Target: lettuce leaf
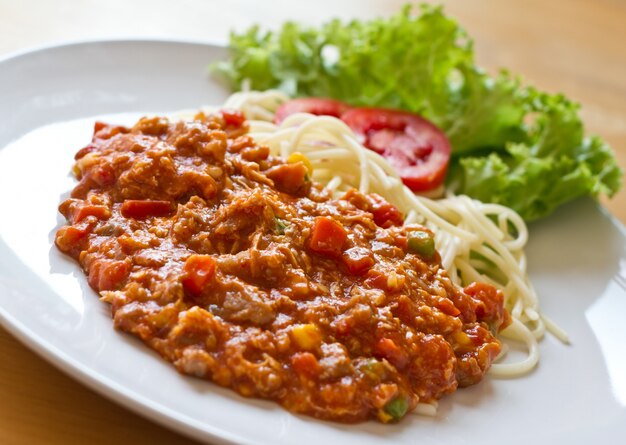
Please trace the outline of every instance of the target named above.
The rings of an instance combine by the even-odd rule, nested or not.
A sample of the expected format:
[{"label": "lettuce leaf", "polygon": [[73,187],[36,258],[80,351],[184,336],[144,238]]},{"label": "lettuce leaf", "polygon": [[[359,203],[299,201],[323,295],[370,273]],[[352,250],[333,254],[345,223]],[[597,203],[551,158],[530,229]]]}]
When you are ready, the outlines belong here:
[{"label": "lettuce leaf", "polygon": [[240,34],[232,33],[230,39],[231,59],[212,65],[213,72],[225,79],[234,90],[239,89],[245,80],[254,89],[278,88],[293,96],[315,96],[336,98],[357,106],[376,106],[403,109],[423,115],[442,128],[451,141],[454,152],[447,182],[454,190],[487,202],[496,202],[515,209],[525,220],[533,220],[547,215],[560,205],[579,196],[604,194],[611,196],[620,189],[622,174],[609,147],[598,137],[586,137],[577,105],[561,95],[552,95],[540,92],[504,71],[492,77],[476,66],[472,41],[456,22],[445,15],[440,7],[422,5],[416,13],[408,4],[401,12],[389,18],[344,23],[336,19],[316,29],[289,22],[276,32],[262,31],[257,25]]}]

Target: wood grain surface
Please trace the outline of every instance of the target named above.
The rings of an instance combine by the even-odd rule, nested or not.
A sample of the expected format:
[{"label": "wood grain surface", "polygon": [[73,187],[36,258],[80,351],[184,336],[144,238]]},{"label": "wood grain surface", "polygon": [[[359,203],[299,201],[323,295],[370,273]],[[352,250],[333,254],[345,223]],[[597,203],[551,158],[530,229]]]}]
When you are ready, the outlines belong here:
[{"label": "wood grain surface", "polygon": [[[489,70],[506,67],[543,89],[563,92],[583,104],[582,114],[589,130],[604,137],[615,148],[621,167],[626,167],[626,10],[626,2],[619,0],[555,0],[548,2],[537,0],[461,0],[444,2],[449,14],[457,18],[474,38],[480,63]],[[242,28],[256,21],[273,28],[288,18],[319,23],[331,17],[368,17],[395,12],[405,1],[362,0],[302,2],[298,1],[210,0],[110,0],[106,2],[91,0],[21,0],[0,0],[0,56],[32,46],[67,40],[119,37],[153,37],[197,39],[225,43],[230,28]],[[94,444],[181,444],[194,442],[140,417],[96,394],[57,370],[25,347],[0,327],[0,444]],[[611,200],[602,199],[603,204],[626,224],[626,192],[622,191]]]}]

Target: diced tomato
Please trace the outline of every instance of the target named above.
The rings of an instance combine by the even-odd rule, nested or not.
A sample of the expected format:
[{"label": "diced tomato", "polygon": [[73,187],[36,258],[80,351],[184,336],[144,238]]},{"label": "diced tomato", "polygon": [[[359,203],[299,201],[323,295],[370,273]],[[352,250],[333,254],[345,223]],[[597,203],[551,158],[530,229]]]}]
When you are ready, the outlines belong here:
[{"label": "diced tomato", "polygon": [[449,298],[440,297],[435,303],[435,305],[439,310],[448,315],[455,317],[461,314],[461,312],[453,303]]},{"label": "diced tomato", "polygon": [[241,111],[233,109],[223,109],[219,111],[221,113],[225,123],[227,126],[231,126],[240,127],[244,123],[246,119],[244,115]]},{"label": "diced tomato", "polygon": [[336,334],[340,336],[348,336],[352,331],[354,327],[355,323],[354,317],[349,316],[345,316],[336,320],[333,324]]},{"label": "diced tomato", "polygon": [[90,170],[88,174],[91,179],[98,185],[102,187],[105,187],[114,183],[116,178],[114,170],[110,164],[101,164],[94,167]]},{"label": "diced tomato", "polygon": [[340,198],[349,202],[359,209],[366,211],[370,211],[371,203],[366,195],[362,193],[358,190],[354,188],[351,188]]},{"label": "diced tomato", "polygon": [[166,216],[170,214],[174,211],[174,206],[170,201],[150,200],[125,200],[121,207],[121,212],[124,217],[129,218],[141,219],[149,217],[153,217]]},{"label": "diced tomato", "polygon": [[406,236],[402,235],[397,235],[394,240],[394,244],[402,250],[406,252],[408,248],[408,240]]},{"label": "diced tomato", "polygon": [[319,375],[320,371],[320,367],[317,359],[312,353],[308,352],[296,352],[291,358],[291,363],[294,370],[298,375],[303,376],[310,378],[315,378]]},{"label": "diced tomato", "polygon": [[96,146],[92,144],[88,144],[88,145],[84,147],[77,152],[74,157],[75,161],[80,159],[89,153],[95,150]]},{"label": "diced tomato", "polygon": [[80,179],[79,183],[74,188],[71,193],[71,197],[74,198],[85,199],[90,190],[95,187],[105,187],[113,184],[116,179],[114,169],[108,164],[102,164],[89,169],[85,172],[80,172],[76,174]]},{"label": "diced tomato", "polygon": [[382,155],[396,170],[406,185],[414,191],[426,191],[434,189],[441,185],[445,177],[450,157],[450,144],[444,133],[433,124],[420,116],[402,111],[397,110],[373,108],[355,108],[343,114],[341,118],[356,134],[361,136],[366,147]]},{"label": "diced tomato", "polygon": [[290,164],[281,164],[271,168],[265,172],[266,176],[273,181],[277,189],[283,192],[295,195],[304,190],[304,186],[308,177],[308,171],[305,165],[301,162]]},{"label": "diced tomato", "polygon": [[409,361],[406,353],[396,345],[396,343],[391,339],[383,337],[374,345],[374,356],[377,358],[383,358],[387,360],[398,369],[403,369]]},{"label": "diced tomato", "polygon": [[94,129],[93,133],[94,135],[109,125],[105,123],[100,121],[96,121],[94,124]]},{"label": "diced tomato", "polygon": [[404,219],[402,214],[395,206],[391,204],[378,194],[372,193],[365,195],[355,189],[351,189],[341,198],[348,201],[358,208],[365,211],[372,213],[374,218],[374,222],[379,226],[384,228],[388,228],[392,226],[399,226],[403,225]]},{"label": "diced tomato", "polygon": [[510,316],[504,308],[504,294],[493,286],[489,284],[481,282],[474,282],[464,288],[465,293],[470,296],[476,304],[474,309],[477,320],[486,322],[495,332],[508,326],[511,322]]},{"label": "diced tomato", "polygon": [[367,196],[371,204],[370,210],[374,217],[374,220],[377,225],[384,228],[388,228],[392,226],[399,226],[403,225],[404,221],[402,213],[393,205],[388,202],[379,195],[373,193]]},{"label": "diced tomato", "polygon": [[366,283],[371,286],[383,290],[387,290],[387,276],[381,271],[377,269],[368,269],[366,277],[367,275]]},{"label": "diced tomato", "polygon": [[90,286],[98,291],[109,290],[113,290],[119,288],[129,275],[132,266],[128,262],[119,260],[104,260],[98,260],[90,265],[88,279]]},{"label": "diced tomato", "polygon": [[63,252],[68,254],[77,253],[81,250],[82,242],[87,239],[91,228],[87,225],[80,225],[78,226],[64,226],[60,228],[56,234],[55,241],[56,246]]},{"label": "diced tomato", "polygon": [[299,112],[308,113],[316,115],[327,115],[339,118],[346,112],[350,110],[350,106],[340,101],[326,98],[298,98],[286,102],[281,105],[276,112],[274,119],[275,123],[279,124],[288,116]]},{"label": "diced tomato", "polygon": [[72,190],[70,195],[72,198],[85,199],[88,193],[91,189],[93,185],[93,181],[89,175],[84,175],[80,180],[76,186]]},{"label": "diced tomato", "polygon": [[183,268],[184,275],[182,279],[182,283],[186,291],[193,296],[199,296],[202,292],[204,288],[208,285],[215,275],[216,267],[216,262],[211,256],[207,255],[194,254],[187,259]]},{"label": "diced tomato", "polygon": [[315,252],[326,256],[335,257],[339,256],[343,251],[343,247],[347,238],[347,233],[340,223],[328,217],[318,217],[315,221],[309,244],[310,249]]},{"label": "diced tomato", "polygon": [[394,316],[398,318],[405,323],[409,325],[413,323],[415,319],[416,315],[415,310],[415,304],[407,295],[402,295],[397,298],[396,302],[392,306],[392,312]]},{"label": "diced tomato", "polygon": [[375,263],[373,253],[368,249],[361,247],[354,247],[345,251],[342,255],[342,259],[344,264],[350,273],[354,275],[361,275],[371,268]]},{"label": "diced tomato", "polygon": [[260,163],[262,161],[268,158],[270,151],[269,147],[266,145],[257,144],[250,147],[247,147],[241,150],[241,157],[247,161]]},{"label": "diced tomato", "polygon": [[127,133],[130,131],[127,127],[107,124],[102,122],[96,121],[94,124],[94,131],[93,135],[92,140],[101,139],[109,139],[114,136],[121,133]]},{"label": "diced tomato", "polygon": [[112,215],[108,207],[103,205],[78,205],[73,209],[71,217],[74,224],[80,222],[84,219],[89,216],[94,216],[100,220],[104,220],[108,219]]}]

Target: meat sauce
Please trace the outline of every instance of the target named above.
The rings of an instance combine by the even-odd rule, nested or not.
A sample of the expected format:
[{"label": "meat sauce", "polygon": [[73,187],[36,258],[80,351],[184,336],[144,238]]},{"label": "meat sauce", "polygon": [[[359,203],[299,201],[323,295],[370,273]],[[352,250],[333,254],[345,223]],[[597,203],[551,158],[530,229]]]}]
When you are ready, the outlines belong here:
[{"label": "meat sauce", "polygon": [[59,209],[69,222],[56,233],[56,247],[81,263],[90,284],[111,306],[115,327],[138,337],[185,374],[205,378],[245,396],[275,400],[290,411],[341,422],[352,422],[375,419],[385,422],[398,421],[419,402],[429,402],[482,379],[502,347],[494,335],[511,321],[503,306],[502,292],[479,282],[462,289],[451,282],[433,245],[431,232],[418,225],[403,226],[400,211],[380,197],[352,190],[338,200],[310,179],[310,166],[304,156],[292,155],[287,161],[271,156],[268,148],[247,136],[247,123],[239,112],[225,111],[210,115],[199,114],[192,122],[171,122],[164,118],[143,118],[131,128],[96,123],[92,142],[77,153],[74,172],[79,182]]}]

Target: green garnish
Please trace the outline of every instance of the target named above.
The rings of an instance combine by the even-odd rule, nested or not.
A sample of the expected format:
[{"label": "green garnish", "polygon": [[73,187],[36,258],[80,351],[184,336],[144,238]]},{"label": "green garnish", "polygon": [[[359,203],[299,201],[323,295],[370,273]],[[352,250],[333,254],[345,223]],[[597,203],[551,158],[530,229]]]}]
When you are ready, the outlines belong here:
[{"label": "green garnish", "polygon": [[448,186],[460,194],[465,194],[486,202],[500,203],[516,210],[525,220],[533,220],[549,214],[558,206],[579,196],[605,194],[611,197],[621,186],[621,172],[608,145],[599,138],[585,136],[578,105],[559,94],[548,94],[521,83],[518,77],[502,72],[494,76],[487,74],[476,65],[472,40],[456,22],[444,14],[441,7],[422,5],[416,14],[408,4],[400,13],[389,18],[344,23],[336,19],[316,29],[293,23],[285,23],[279,32],[263,32],[256,26],[240,34],[232,32],[230,40],[231,60],[214,64],[213,70],[227,79],[236,91],[245,79],[256,90],[277,88],[293,96],[311,96],[337,98],[355,106],[372,106],[402,109],[423,115],[444,130],[452,144],[452,159],[447,178]]},{"label": "green garnish", "polygon": [[275,220],[275,229],[278,234],[283,235],[284,235],[286,230],[288,226],[288,224],[280,218],[276,217]]},{"label": "green garnish", "polygon": [[398,420],[405,416],[408,410],[408,403],[405,397],[398,396],[386,404],[384,408],[384,411],[391,416],[394,420]]},{"label": "green garnish", "polygon": [[359,370],[364,374],[371,379],[375,380],[379,380],[385,373],[385,367],[381,362],[374,358],[371,358],[359,366]]},{"label": "green garnish", "polygon": [[415,231],[408,234],[408,248],[409,252],[419,255],[427,259],[431,259],[434,255],[435,251],[435,245],[434,240],[431,234],[427,232],[423,231]]}]

